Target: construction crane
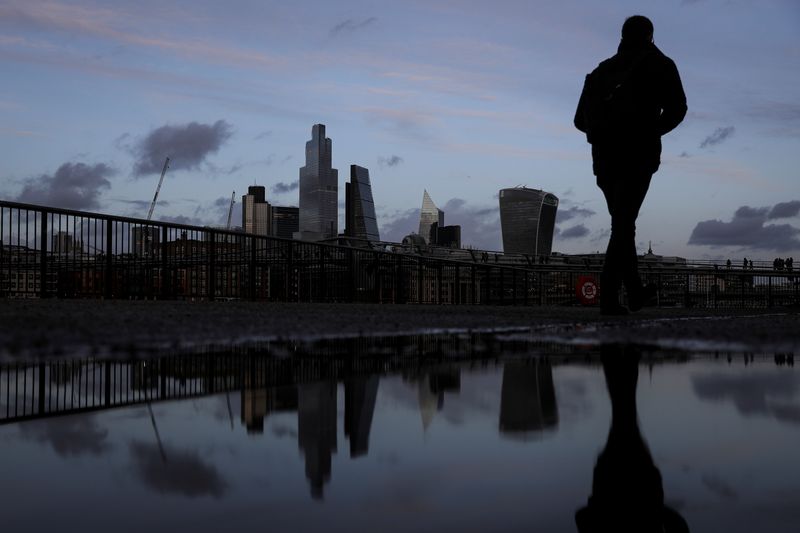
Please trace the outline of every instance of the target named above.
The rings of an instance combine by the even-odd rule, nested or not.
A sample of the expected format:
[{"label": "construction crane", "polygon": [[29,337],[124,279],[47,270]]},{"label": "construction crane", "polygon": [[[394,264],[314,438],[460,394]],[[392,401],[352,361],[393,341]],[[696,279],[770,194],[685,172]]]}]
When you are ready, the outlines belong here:
[{"label": "construction crane", "polygon": [[170,159],[168,156],[165,161],[163,169],[157,187],[155,191],[154,197],[150,206],[147,218],[148,221],[151,220],[160,190],[169,164]]},{"label": "construction crane", "polygon": [[230,230],[231,225],[231,221],[234,203],[235,201],[235,189],[232,193],[232,194],[230,202],[226,228],[228,230]]}]

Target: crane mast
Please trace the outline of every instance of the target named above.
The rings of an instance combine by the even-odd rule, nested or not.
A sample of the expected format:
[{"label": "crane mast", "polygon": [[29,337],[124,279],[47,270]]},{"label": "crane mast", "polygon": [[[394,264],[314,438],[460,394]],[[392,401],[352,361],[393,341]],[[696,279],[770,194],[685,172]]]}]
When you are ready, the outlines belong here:
[{"label": "crane mast", "polygon": [[151,204],[149,210],[147,217],[147,221],[151,220],[160,190],[169,164],[170,159],[168,156],[165,161],[163,169]]},{"label": "crane mast", "polygon": [[235,189],[232,193],[232,194],[230,202],[226,228],[228,230],[230,230],[232,214],[234,204],[235,200]]}]

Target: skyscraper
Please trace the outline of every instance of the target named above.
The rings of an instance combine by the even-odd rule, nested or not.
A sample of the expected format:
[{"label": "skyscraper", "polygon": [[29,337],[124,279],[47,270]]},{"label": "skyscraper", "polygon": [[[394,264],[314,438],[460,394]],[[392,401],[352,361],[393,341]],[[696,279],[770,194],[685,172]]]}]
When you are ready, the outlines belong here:
[{"label": "skyscraper", "polygon": [[260,235],[270,235],[271,231],[271,205],[265,200],[265,186],[250,186],[247,194],[242,196],[242,228],[245,233]]},{"label": "skyscraper", "polygon": [[355,165],[351,165],[350,172],[350,182],[345,184],[345,235],[351,237],[374,241],[380,241],[368,169]]},{"label": "skyscraper", "polygon": [[299,207],[272,206],[272,227],[271,234],[276,237],[292,239],[294,234],[299,230]]},{"label": "skyscraper", "polygon": [[325,137],[325,125],[317,124],[312,127],[312,139],[306,143],[306,165],[299,170],[299,230],[295,237],[304,240],[319,240],[338,236],[338,171],[332,167],[332,140]]},{"label": "skyscraper", "polygon": [[555,195],[540,190],[519,187],[503,189],[499,192],[499,202],[504,253],[512,253],[527,254],[537,256],[545,256],[551,254],[556,215],[558,204],[558,199]]},{"label": "skyscraper", "polygon": [[444,212],[437,207],[427,192],[427,190],[424,190],[423,200],[420,214],[419,235],[424,238],[426,243],[431,243],[431,226],[435,223],[437,223],[439,228],[444,226]]}]

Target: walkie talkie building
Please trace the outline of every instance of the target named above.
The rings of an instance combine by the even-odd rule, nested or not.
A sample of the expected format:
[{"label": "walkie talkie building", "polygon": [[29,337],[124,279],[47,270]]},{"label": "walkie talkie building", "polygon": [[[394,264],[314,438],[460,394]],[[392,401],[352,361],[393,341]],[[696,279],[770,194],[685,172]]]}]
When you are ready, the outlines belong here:
[{"label": "walkie talkie building", "polygon": [[504,253],[515,253],[542,256],[551,255],[558,201],[558,197],[550,193],[540,190],[518,187],[499,190],[499,201],[503,247]]},{"label": "walkie talkie building", "polygon": [[294,237],[304,240],[318,240],[335,237],[338,233],[338,171],[332,167],[332,140],[325,137],[325,125],[317,124],[312,127],[312,139],[306,143],[306,165],[299,170],[299,231]]}]

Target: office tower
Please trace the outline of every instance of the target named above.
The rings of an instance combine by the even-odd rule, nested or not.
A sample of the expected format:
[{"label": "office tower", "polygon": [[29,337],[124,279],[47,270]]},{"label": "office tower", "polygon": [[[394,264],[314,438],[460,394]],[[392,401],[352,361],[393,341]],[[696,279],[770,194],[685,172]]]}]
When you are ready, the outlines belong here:
[{"label": "office tower", "polygon": [[310,483],[312,496],[316,499],[322,499],[324,484],[330,479],[332,460],[332,454],[337,448],[337,383],[324,381],[299,385],[298,390],[298,444],[304,455],[306,476]]},{"label": "office tower", "polygon": [[461,249],[461,225],[454,225],[439,227],[436,224],[436,240],[434,244],[441,247]]},{"label": "office tower", "polygon": [[372,375],[367,377],[361,376],[348,379],[344,382],[345,403],[344,426],[344,432],[350,442],[350,454],[351,458],[367,454],[369,438],[379,383],[379,375]]},{"label": "office tower", "polygon": [[246,427],[248,434],[263,434],[265,418],[271,413],[298,411],[298,392],[296,386],[280,386],[266,388],[243,388],[241,392],[241,421]]},{"label": "office tower", "polygon": [[288,239],[292,239],[294,234],[299,231],[299,207],[272,206],[272,236]]},{"label": "office tower", "polygon": [[422,206],[420,212],[419,235],[423,237],[426,243],[431,243],[431,226],[435,223],[440,227],[444,226],[444,212],[436,206],[427,192],[427,190],[424,191]]},{"label": "office tower", "polygon": [[368,169],[355,165],[350,166],[350,182],[345,184],[345,235],[351,237],[374,241],[380,241]]},{"label": "office tower", "polygon": [[558,199],[555,195],[540,190],[519,187],[515,188],[502,189],[499,193],[499,202],[504,253],[516,253],[537,256],[547,256],[551,254],[556,215],[558,204]]},{"label": "office tower", "polygon": [[270,235],[271,225],[271,206],[266,200],[264,186],[249,186],[247,194],[242,196],[242,228],[245,233],[260,235]]},{"label": "office tower", "polygon": [[528,361],[511,361],[506,363],[503,370],[499,427],[501,433],[511,436],[524,438],[528,434],[554,428],[558,422],[558,414],[551,365],[529,359]]},{"label": "office tower", "polygon": [[306,143],[306,165],[299,170],[299,230],[295,237],[304,240],[319,240],[338,236],[338,171],[332,167],[332,140],[325,137],[325,125],[317,124],[312,127],[312,139]]},{"label": "office tower", "polygon": [[160,228],[147,226],[138,226],[132,228],[133,240],[133,253],[141,257],[155,255],[160,243]]}]

